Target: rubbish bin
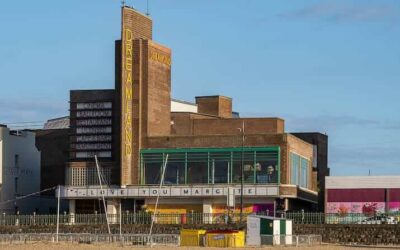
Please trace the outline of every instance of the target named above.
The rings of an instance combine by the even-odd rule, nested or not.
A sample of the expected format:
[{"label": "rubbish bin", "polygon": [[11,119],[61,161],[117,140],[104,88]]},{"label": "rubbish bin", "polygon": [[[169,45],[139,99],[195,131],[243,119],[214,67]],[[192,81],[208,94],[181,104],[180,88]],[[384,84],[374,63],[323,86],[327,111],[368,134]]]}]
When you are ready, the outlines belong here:
[{"label": "rubbish bin", "polygon": [[182,229],[180,232],[180,245],[183,246],[203,246],[203,238],[206,232],[206,230],[200,230],[186,229]]},{"label": "rubbish bin", "polygon": [[244,231],[234,230],[209,230],[206,234],[206,246],[209,247],[243,247],[245,242],[245,236]]}]

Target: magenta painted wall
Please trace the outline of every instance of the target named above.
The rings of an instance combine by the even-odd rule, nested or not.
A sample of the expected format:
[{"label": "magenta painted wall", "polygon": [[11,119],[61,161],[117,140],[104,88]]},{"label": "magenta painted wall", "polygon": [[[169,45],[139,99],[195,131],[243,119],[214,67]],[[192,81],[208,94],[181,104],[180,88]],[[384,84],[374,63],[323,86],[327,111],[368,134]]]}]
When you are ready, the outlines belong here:
[{"label": "magenta painted wall", "polygon": [[389,202],[388,205],[390,211],[395,212],[400,211],[400,202]]},{"label": "magenta painted wall", "polygon": [[330,213],[344,213],[342,214],[350,213],[354,213],[373,214],[379,212],[384,212],[385,210],[385,203],[383,202],[328,202],[326,207],[327,211],[325,212]]},{"label": "magenta painted wall", "polygon": [[380,213],[385,212],[385,208],[391,211],[400,211],[400,189],[387,189],[385,193],[385,189],[328,189],[327,192],[326,213],[340,213],[344,214],[349,213],[362,213],[367,215],[376,213]]}]

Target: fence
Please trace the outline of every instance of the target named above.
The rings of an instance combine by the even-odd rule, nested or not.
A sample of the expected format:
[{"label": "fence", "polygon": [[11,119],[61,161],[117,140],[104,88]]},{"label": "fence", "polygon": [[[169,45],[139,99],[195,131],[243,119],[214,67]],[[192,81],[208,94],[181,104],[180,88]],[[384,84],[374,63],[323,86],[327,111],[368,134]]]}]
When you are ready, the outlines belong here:
[{"label": "fence", "polygon": [[[107,215],[108,221],[112,224],[120,224],[120,220],[122,224],[139,224],[146,225],[151,223],[152,219],[158,224],[187,224],[191,225],[200,224],[227,224],[240,222],[241,218],[240,214],[224,213],[206,213],[170,214],[157,214],[140,212],[142,213],[122,213],[122,215],[112,214]],[[0,216],[0,226],[28,226],[57,225],[57,215],[8,215],[4,214]],[[59,224],[70,225],[91,225],[106,224],[107,222],[105,214],[61,214],[59,220]],[[242,220],[245,221],[248,214],[243,214]]]},{"label": "fence", "polygon": [[320,235],[261,235],[261,245],[276,245],[297,246],[311,246],[320,245],[322,242],[322,236]]},{"label": "fence", "polygon": [[[238,213],[210,213],[164,214],[156,214],[144,212],[127,213],[108,215],[108,219],[111,224],[117,224],[121,223],[127,225],[135,224],[144,225],[149,225],[153,218],[156,224],[175,224],[173,225],[184,224],[192,225],[201,224],[226,224],[237,223],[241,221],[241,215]],[[302,212],[281,213],[281,217],[292,219],[294,224],[398,224],[400,220],[400,212],[394,213],[386,213],[370,215],[366,214],[355,214],[351,213],[343,214],[314,213]],[[57,215],[12,215],[2,214],[0,217],[0,226],[48,226],[57,224]],[[106,224],[106,218],[105,214],[61,214],[59,221],[61,225],[93,225]],[[245,222],[249,213],[243,213],[242,222]],[[268,213],[256,213],[259,215],[268,215]]]},{"label": "fence", "polygon": [[[79,244],[79,243],[92,244],[111,244],[113,243],[123,245],[146,246],[154,245],[171,246],[180,246],[180,236],[175,234],[156,234],[151,236],[142,234],[114,234],[110,235],[106,234],[59,234],[58,237],[59,242],[63,242]],[[261,245],[271,245],[310,246],[320,245],[322,241],[322,237],[319,235],[288,235],[284,236],[262,235],[261,238]],[[56,234],[10,234],[4,235],[0,234],[0,245],[33,243],[42,242],[56,242]],[[213,243],[211,244],[204,240],[204,246],[222,247],[232,247],[239,246],[237,242],[236,236],[230,236],[219,239],[213,239]]]},{"label": "fence", "polygon": [[375,213],[373,214],[369,213],[362,214],[364,213],[319,213],[297,212],[290,213],[285,213],[285,218],[292,219],[294,224],[399,224],[400,220],[400,212],[384,213]]},{"label": "fence", "polygon": [[[94,244],[99,243],[117,243],[125,245],[133,245],[142,246],[155,245],[176,246],[180,246],[180,236],[173,234],[156,234],[151,236],[142,234],[121,234],[123,235],[115,234],[110,235],[106,234],[59,234],[58,237],[59,242],[78,243]],[[0,244],[6,244],[44,242],[56,242],[56,234],[12,234],[8,235],[0,234]]]}]

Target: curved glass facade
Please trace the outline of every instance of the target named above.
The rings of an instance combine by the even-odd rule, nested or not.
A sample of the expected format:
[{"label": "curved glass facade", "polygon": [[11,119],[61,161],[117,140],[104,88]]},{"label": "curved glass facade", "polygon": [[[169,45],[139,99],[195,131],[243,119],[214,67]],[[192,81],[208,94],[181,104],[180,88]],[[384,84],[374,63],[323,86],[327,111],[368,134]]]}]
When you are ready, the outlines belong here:
[{"label": "curved glass facade", "polygon": [[140,166],[140,183],[152,185],[160,183],[160,178],[162,174],[162,168],[167,155],[168,159],[165,172],[164,185],[197,184],[237,184],[241,182],[241,167],[243,164],[243,177],[244,183],[251,184],[275,184],[279,183],[280,156],[280,151],[279,147],[247,147],[245,148],[211,148],[167,149],[145,149],[141,150]]}]

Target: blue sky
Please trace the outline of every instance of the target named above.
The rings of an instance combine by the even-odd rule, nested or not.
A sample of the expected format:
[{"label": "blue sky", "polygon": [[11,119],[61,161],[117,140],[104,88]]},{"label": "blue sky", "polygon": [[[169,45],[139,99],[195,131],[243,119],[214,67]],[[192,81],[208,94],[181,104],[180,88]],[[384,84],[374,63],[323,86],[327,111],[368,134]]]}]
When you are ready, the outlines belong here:
[{"label": "blue sky", "polygon": [[[197,95],[223,94],[233,98],[235,110],[240,112],[242,116],[276,116],[286,119],[286,131],[318,131],[330,135],[329,163],[332,175],[367,175],[370,168],[372,174],[400,174],[400,115],[400,1],[371,0],[301,1],[282,0],[278,1],[256,0],[150,0],[150,10],[154,23],[154,40],[173,49],[173,62],[172,83],[173,97],[190,101]],[[62,1],[46,0],[20,0],[16,1],[1,1],[0,11],[0,123],[42,121],[59,116],[68,115],[69,89],[114,88],[114,40],[120,38],[120,0],[66,0]],[[128,0],[127,4],[146,12],[146,3],[142,0]]]}]

